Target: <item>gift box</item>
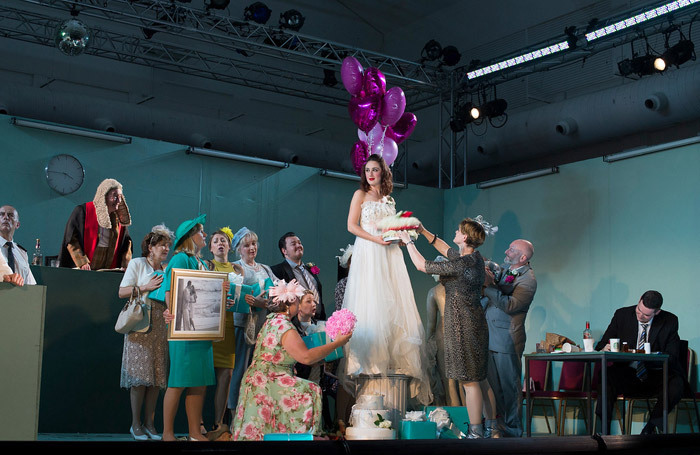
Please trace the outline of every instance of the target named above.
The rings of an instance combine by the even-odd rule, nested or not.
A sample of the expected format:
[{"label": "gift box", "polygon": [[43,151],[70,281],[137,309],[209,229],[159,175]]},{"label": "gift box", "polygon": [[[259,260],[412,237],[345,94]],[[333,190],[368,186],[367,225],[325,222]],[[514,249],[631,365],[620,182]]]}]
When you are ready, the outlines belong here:
[{"label": "gift box", "polygon": [[[154,290],[149,292],[148,297],[149,298],[153,300],[161,302],[165,302],[165,292],[162,285],[160,287]],[[156,270],[155,272],[154,270],[154,276],[162,276],[164,275],[164,271],[160,270]]]},{"label": "gift box", "polygon": [[[315,332],[315,333],[302,337],[302,338],[305,343],[307,348],[310,349],[315,347],[322,346],[331,341],[327,339],[326,332]],[[343,357],[343,352],[342,348],[337,348],[323,359],[325,362],[331,362],[339,359]]]},{"label": "gift box", "polygon": [[269,433],[265,434],[263,440],[266,441],[313,441],[313,434],[309,433]]},{"label": "gift box", "polygon": [[[465,434],[468,434],[469,430],[469,422],[468,413],[466,407],[462,407],[440,406],[441,408],[445,409],[448,413],[452,422],[459,430]],[[425,406],[425,413],[429,416],[431,411],[435,410],[437,406]]]},{"label": "gift box", "polygon": [[427,421],[411,421],[405,420],[401,422],[401,439],[437,439],[437,426],[435,422]]},{"label": "gift box", "polygon": [[[230,284],[229,297],[236,302],[232,307],[227,309],[227,311],[242,313],[250,313],[251,307],[245,300],[245,295],[259,296],[262,290],[266,291],[271,287],[275,285],[270,278],[252,285],[236,284],[232,283]],[[254,311],[259,312],[264,311],[264,308],[260,308],[254,307]]]}]

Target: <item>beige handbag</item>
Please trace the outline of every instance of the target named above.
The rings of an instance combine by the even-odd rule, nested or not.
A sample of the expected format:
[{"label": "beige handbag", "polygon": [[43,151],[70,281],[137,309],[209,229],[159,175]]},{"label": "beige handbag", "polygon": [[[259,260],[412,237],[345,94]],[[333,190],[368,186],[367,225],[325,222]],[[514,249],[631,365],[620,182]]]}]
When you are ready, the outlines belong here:
[{"label": "beige handbag", "polygon": [[144,303],[144,299],[138,286],[134,286],[132,290],[131,296],[119,314],[115,327],[115,332],[123,334],[127,334],[131,332],[147,332],[150,328],[150,317],[151,309],[149,304]]}]

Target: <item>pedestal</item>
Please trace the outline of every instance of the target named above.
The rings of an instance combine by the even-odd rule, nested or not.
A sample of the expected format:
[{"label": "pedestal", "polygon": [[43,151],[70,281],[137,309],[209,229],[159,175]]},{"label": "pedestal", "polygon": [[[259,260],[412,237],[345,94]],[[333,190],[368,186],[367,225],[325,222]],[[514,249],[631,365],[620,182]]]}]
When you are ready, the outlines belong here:
[{"label": "pedestal", "polygon": [[408,386],[410,377],[402,374],[389,374],[385,375],[359,375],[356,379],[356,397],[365,394],[380,394],[384,396],[384,406],[388,409],[393,428],[399,429],[402,420],[406,413]]}]

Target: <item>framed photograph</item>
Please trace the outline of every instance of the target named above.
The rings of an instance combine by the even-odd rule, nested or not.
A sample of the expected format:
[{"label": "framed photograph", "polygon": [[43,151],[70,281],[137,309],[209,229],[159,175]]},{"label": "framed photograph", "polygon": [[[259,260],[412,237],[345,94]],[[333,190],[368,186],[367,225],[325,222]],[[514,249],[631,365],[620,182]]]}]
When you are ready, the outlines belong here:
[{"label": "framed photograph", "polygon": [[223,284],[228,278],[228,274],[224,272],[205,271],[185,269],[172,269],[171,278],[171,297],[170,312],[176,317],[169,327],[169,339],[176,340],[224,340],[224,332],[226,305],[226,293],[223,288]]}]

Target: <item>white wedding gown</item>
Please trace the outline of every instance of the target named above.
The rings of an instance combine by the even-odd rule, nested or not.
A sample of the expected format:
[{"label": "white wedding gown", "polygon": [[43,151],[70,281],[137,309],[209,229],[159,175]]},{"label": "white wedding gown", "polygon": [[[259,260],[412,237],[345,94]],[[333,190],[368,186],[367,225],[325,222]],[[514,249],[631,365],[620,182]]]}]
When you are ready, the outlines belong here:
[{"label": "white wedding gown", "polygon": [[[349,274],[342,307],[354,312],[358,320],[351,341],[346,346],[345,375],[350,377],[362,374],[403,374],[411,377],[410,386],[410,396],[427,405],[432,399],[427,371],[427,362],[424,344],[425,338],[424,329],[415,302],[414,295],[402,252],[398,245],[382,245],[357,237],[354,246]],[[394,200],[385,196],[381,201],[366,201],[362,204],[360,226],[372,235],[377,235],[381,232],[375,225],[382,218],[396,214]]]}]

